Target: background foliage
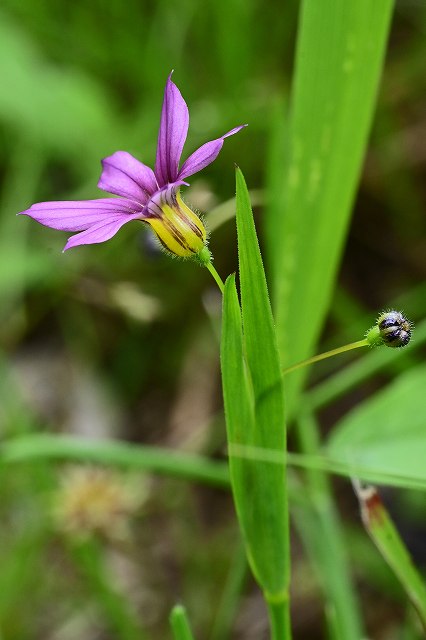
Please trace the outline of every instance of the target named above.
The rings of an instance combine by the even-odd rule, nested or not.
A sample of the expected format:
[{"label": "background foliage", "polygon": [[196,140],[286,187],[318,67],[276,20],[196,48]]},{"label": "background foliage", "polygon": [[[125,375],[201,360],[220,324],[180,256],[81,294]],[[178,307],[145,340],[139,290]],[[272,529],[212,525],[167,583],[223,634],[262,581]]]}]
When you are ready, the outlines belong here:
[{"label": "background foliage", "polygon": [[[165,80],[171,70],[191,110],[188,150],[240,123],[249,122],[249,128],[226,143],[218,161],[193,182],[186,199],[206,213],[235,194],[233,162],[240,164],[250,189],[258,192],[257,227],[264,244],[264,190],[272,182],[274,147],[283,134],[276,114],[288,104],[299,3],[254,0],[158,2],[23,2],[3,0],[0,16],[0,249],[0,399],[0,429],[4,440],[44,433],[119,439],[223,458],[225,437],[218,362],[220,299],[206,272],[189,263],[176,262],[158,252],[144,229],[132,223],[106,244],[61,253],[66,236],[13,215],[38,200],[96,198],[101,157],[125,148],[149,165],[154,159],[160,108]],[[1,466],[0,503],[0,637],[7,639],[52,638],[133,638],[147,628],[147,638],[168,638],[168,612],[176,600],[185,602],[196,637],[222,640],[227,636],[245,639],[267,637],[266,615],[255,586],[248,580],[225,475],[209,479],[221,489],[175,479],[186,475],[167,462],[150,468],[170,475],[143,475],[124,461],[125,473],[117,482],[138,499],[119,494],[119,510],[130,529],[123,531],[115,519],[91,538],[82,540],[58,503],[65,505],[69,480],[64,463],[23,456]],[[375,120],[340,273],[319,347],[328,348],[361,337],[381,308],[397,304],[418,324],[425,314],[425,161],[426,157],[425,58],[426,6],[413,0],[399,0],[396,9]],[[340,479],[335,485],[347,544],[369,637],[418,637],[399,587],[363,533],[349,482]],[[371,354],[333,375],[347,360],[322,364],[311,372],[305,401],[318,410],[324,437],[352,407],[371,397],[398,373],[422,361],[422,337],[415,348],[395,357]],[[323,637],[323,602],[297,533],[293,537],[293,619],[295,639]],[[424,494],[387,490],[389,502],[418,564],[424,563]],[[237,268],[235,225],[231,222],[217,228],[210,239],[216,267],[223,277]],[[368,424],[375,406],[388,403],[384,393],[344,421],[340,435],[330,441],[330,450],[337,452],[360,419],[359,444],[368,440]],[[413,405],[421,406],[423,370],[416,370],[396,387],[405,399],[413,388]],[[420,419],[415,436],[407,442],[418,450]],[[395,405],[395,422],[403,426],[403,414]],[[290,436],[290,449],[298,450],[297,438]],[[106,476],[101,482],[115,484],[115,477]]]}]

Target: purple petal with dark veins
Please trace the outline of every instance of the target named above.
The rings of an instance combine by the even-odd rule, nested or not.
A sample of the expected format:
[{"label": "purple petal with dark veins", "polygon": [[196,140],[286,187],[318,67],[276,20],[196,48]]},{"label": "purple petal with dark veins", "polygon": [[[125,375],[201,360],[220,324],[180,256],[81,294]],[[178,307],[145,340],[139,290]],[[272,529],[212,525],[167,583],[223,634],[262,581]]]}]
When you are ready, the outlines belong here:
[{"label": "purple petal with dark veins", "polygon": [[83,245],[101,243],[107,241],[115,235],[123,225],[133,220],[140,219],[139,214],[127,215],[129,214],[115,214],[117,215],[106,217],[101,221],[91,226],[87,229],[69,238],[63,250],[64,251],[76,246]]},{"label": "purple petal with dark veins", "polygon": [[142,204],[146,203],[152,193],[154,193],[158,188],[157,182],[154,173],[151,168],[140,162],[129,153],[124,151],[118,151],[101,161],[103,169],[98,185],[99,188],[110,193],[124,197],[133,199]]},{"label": "purple petal with dark veins", "polygon": [[166,84],[163,103],[159,132],[155,168],[155,173],[160,187],[176,181],[178,174],[178,168],[189,125],[189,114],[187,106],[179,90],[172,81],[170,75]]},{"label": "purple petal with dark veins", "polygon": [[219,138],[215,140],[206,143],[188,157],[182,166],[178,174],[178,179],[180,180],[188,177],[198,172],[207,166],[215,160],[223,146],[224,139],[236,133],[248,125],[241,125],[231,130]]},{"label": "purple petal with dark veins", "polygon": [[118,216],[131,219],[135,217],[145,217],[142,212],[144,208],[131,200],[114,198],[79,201],[55,201],[38,203],[17,215],[27,215],[43,225],[54,229],[66,231],[82,231],[94,225]]}]

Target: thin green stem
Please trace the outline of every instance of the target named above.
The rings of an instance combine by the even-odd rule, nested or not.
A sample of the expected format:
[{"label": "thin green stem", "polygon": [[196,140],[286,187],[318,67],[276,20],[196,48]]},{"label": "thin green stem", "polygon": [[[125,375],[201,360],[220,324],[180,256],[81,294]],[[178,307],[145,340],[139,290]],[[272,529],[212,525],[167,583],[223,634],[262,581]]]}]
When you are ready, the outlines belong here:
[{"label": "thin green stem", "polygon": [[378,372],[385,369],[394,372],[400,371],[407,368],[408,362],[416,363],[415,352],[426,343],[426,320],[416,325],[416,339],[412,341],[408,353],[403,349],[373,349],[361,359],[351,364],[343,370],[329,378],[324,382],[317,385],[309,392],[308,397],[311,409],[317,409],[327,405]]},{"label": "thin green stem", "polygon": [[[328,476],[319,469],[312,468],[306,470],[304,491],[309,498],[309,505],[301,506],[294,511],[295,522],[316,567],[328,604],[328,622],[330,637],[357,640],[363,636],[363,632],[358,605],[353,588],[342,527],[334,501]],[[317,455],[321,446],[318,425],[312,413],[304,413],[299,417],[297,434],[301,451],[308,455]]]},{"label": "thin green stem", "polygon": [[0,466],[26,461],[44,459],[69,460],[118,466],[129,469],[131,468],[201,482],[225,488],[229,487],[229,472],[226,464],[208,459],[199,455],[180,452],[157,447],[130,444],[116,441],[99,441],[75,437],[44,434],[34,434],[11,439],[6,443],[2,444],[0,452]]},{"label": "thin green stem", "polygon": [[211,274],[219,288],[222,294],[224,293],[224,284],[221,278],[212,263],[213,262],[207,262],[205,265]]},{"label": "thin green stem", "polygon": [[238,545],[231,555],[231,564],[221,597],[215,618],[211,629],[210,640],[229,640],[231,633],[233,622],[235,620],[236,614],[248,573],[248,565],[246,553],[243,543],[239,540]]},{"label": "thin green stem", "polygon": [[119,640],[143,640],[147,638],[145,631],[141,627],[140,622],[130,606],[126,597],[113,587],[113,582],[106,565],[102,548],[95,539],[91,539],[72,544],[70,549],[76,562],[79,566],[83,573],[86,587],[102,611],[105,623],[112,632],[113,636]]},{"label": "thin green stem", "polygon": [[369,343],[365,337],[364,339],[351,343],[323,353],[317,355],[284,369],[283,371],[283,375],[287,375],[287,374],[306,366],[310,365],[319,361],[332,357],[360,347],[369,346]]},{"label": "thin green stem", "polygon": [[289,598],[288,593],[279,599],[271,597],[264,593],[265,600],[267,605],[269,615],[271,631],[271,640],[291,640],[291,631],[289,605]]}]

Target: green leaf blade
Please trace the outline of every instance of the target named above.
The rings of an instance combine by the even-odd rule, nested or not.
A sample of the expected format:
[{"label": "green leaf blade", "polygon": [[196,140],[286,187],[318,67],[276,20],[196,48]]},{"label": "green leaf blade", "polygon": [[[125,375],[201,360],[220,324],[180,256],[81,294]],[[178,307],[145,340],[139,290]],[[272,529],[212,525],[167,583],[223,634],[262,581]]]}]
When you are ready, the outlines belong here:
[{"label": "green leaf blade", "polygon": [[[240,311],[234,276],[225,283],[221,355],[225,410],[227,421],[231,476],[236,507],[252,569],[267,598],[274,602],[274,612],[287,601],[289,570],[288,513],[285,466],[285,428],[282,377],[265,277],[253,221],[249,197],[242,173],[237,169],[237,224],[239,247],[242,311]],[[273,451],[282,454],[279,463],[262,454]],[[285,613],[281,619],[288,619]]]},{"label": "green leaf blade", "polygon": [[426,458],[426,396],[424,392],[426,385],[426,368],[423,364],[402,375],[394,382],[345,416],[335,427],[328,442],[327,453],[331,460],[356,467],[368,468],[395,478],[407,478],[426,483],[426,471],[424,462]]},{"label": "green leaf blade", "polygon": [[[302,6],[291,107],[291,118],[282,143],[286,148],[286,165],[282,171],[278,167],[269,194],[270,208],[267,216],[270,259],[273,270],[278,342],[284,366],[289,366],[310,356],[317,340],[326,314],[346,234],[371,122],[384,55],[393,4],[392,0],[345,2],[325,0],[321,2],[303,2]],[[306,372],[298,372],[289,378],[286,390],[288,409],[291,414]],[[282,150],[276,152],[276,166],[280,166]]]},{"label": "green leaf blade", "polygon": [[243,446],[253,438],[255,416],[254,401],[248,370],[244,360],[244,347],[241,314],[235,282],[235,275],[230,275],[226,281],[225,286],[223,304],[223,316],[221,352],[222,375],[225,411],[227,424],[230,428],[229,436],[229,443],[235,446]]},{"label": "green leaf blade", "polygon": [[[237,168],[236,177],[237,194],[236,203],[236,217],[237,223],[242,315],[246,355],[251,377],[256,406],[256,417],[260,425],[257,433],[258,445],[285,451],[286,441],[281,367],[276,340],[274,324],[265,275],[254,224],[249,195],[242,172]],[[269,427],[265,426],[269,420]]]},{"label": "green leaf blade", "polygon": [[175,605],[172,610],[170,616],[170,622],[175,640],[194,640],[189,621],[187,616],[186,609],[181,605]]}]

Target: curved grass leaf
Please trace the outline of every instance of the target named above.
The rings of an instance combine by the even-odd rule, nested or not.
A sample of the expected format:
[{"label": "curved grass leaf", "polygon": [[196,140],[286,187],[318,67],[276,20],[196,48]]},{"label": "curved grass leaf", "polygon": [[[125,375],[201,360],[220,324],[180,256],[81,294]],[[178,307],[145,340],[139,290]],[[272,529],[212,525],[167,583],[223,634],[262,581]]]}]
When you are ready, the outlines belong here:
[{"label": "curved grass leaf", "polygon": [[16,437],[2,443],[0,447],[0,465],[17,463],[40,459],[68,460],[118,466],[128,469],[136,469],[142,471],[168,475],[188,480],[197,481],[220,487],[229,487],[229,474],[225,463],[217,462],[196,454],[183,452],[145,445],[139,445],[116,441],[102,441],[79,437],[43,434],[33,434],[25,436]]}]

